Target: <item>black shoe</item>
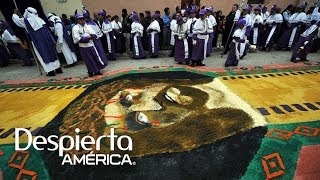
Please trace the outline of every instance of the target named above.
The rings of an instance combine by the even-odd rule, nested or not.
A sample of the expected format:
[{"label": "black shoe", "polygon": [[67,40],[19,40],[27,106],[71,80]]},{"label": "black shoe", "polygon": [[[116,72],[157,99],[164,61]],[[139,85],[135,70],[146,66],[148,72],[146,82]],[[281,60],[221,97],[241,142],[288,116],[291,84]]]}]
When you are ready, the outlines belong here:
[{"label": "black shoe", "polygon": [[95,75],[92,73],[88,73],[89,77],[93,77]]},{"label": "black shoe", "polygon": [[177,62],[177,64],[181,64],[180,65],[184,63],[180,62]]},{"label": "black shoe", "polygon": [[68,65],[63,68],[70,68],[74,66],[76,64],[74,63],[69,65]]},{"label": "black shoe", "polygon": [[151,58],[158,58],[158,56],[156,55],[152,55]]},{"label": "black shoe", "polygon": [[286,48],[285,51],[290,51],[291,48]]},{"label": "black shoe", "polygon": [[187,59],[185,62],[186,65],[189,65],[190,63],[189,59],[188,61]]},{"label": "black shoe", "polygon": [[264,47],[260,50],[262,51],[266,51],[266,47]]},{"label": "black shoe", "polygon": [[46,76],[56,76],[55,72],[53,71],[49,71],[51,72],[48,72]]},{"label": "black shoe", "polygon": [[194,63],[193,61],[190,65],[191,67],[195,67],[196,65],[195,61]]},{"label": "black shoe", "polygon": [[206,57],[210,57],[210,54],[207,54]]},{"label": "black shoe", "polygon": [[174,57],[174,55],[173,54],[169,54],[169,57]]},{"label": "black shoe", "polygon": [[196,64],[198,65],[196,66],[204,66],[206,65],[201,62]]},{"label": "black shoe", "polygon": [[101,75],[103,74],[99,71],[100,72],[95,73],[95,75]]},{"label": "black shoe", "polygon": [[32,62],[31,64],[23,64],[22,67],[31,66],[33,66]]},{"label": "black shoe", "polygon": [[297,60],[295,58],[291,58],[291,61],[295,63],[297,63]]},{"label": "black shoe", "polygon": [[64,72],[62,70],[61,67],[57,69],[56,68],[55,73],[60,74]]}]

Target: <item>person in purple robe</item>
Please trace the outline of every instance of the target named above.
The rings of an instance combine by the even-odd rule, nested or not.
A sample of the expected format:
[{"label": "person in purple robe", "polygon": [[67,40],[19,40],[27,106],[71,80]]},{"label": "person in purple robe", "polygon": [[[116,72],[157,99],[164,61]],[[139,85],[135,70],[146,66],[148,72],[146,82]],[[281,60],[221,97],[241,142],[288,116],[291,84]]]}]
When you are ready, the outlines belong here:
[{"label": "person in purple robe", "polygon": [[293,49],[293,51],[291,59],[292,62],[297,63],[297,58],[298,58],[303,61],[307,61],[307,57],[310,50],[312,46],[313,42],[316,38],[319,38],[318,35],[320,25],[320,21],[317,22],[315,21],[310,22],[313,24],[303,33],[300,36],[298,41],[295,45]]},{"label": "person in purple robe", "polygon": [[157,20],[159,16],[157,13],[154,13],[152,17],[152,21],[150,25],[148,26],[147,31],[149,34],[149,52],[152,58],[157,58],[159,54],[159,34],[161,31],[159,23]]},{"label": "person in purple robe", "polygon": [[207,19],[210,23],[211,25],[212,33],[209,34],[208,44],[207,47],[207,57],[209,57],[212,52],[213,54],[213,42],[215,35],[215,31],[217,24],[216,18],[213,16],[214,12],[214,11],[213,7],[211,7],[207,9],[207,17],[208,15]]},{"label": "person in purple robe", "polygon": [[62,71],[58,57],[55,47],[56,43],[54,39],[44,21],[40,18],[38,16],[36,9],[32,8],[33,7],[28,7],[25,11],[24,18],[20,18],[17,14],[13,14],[12,19],[15,24],[20,27],[25,28],[28,34],[32,44],[32,48],[33,48],[37,58],[45,71],[47,72],[47,76],[54,76],[58,73],[62,73]]},{"label": "person in purple robe", "polygon": [[131,25],[131,35],[133,38],[133,58],[136,59],[145,59],[146,57],[142,42],[141,38],[143,35],[144,28],[140,22],[139,19],[138,14],[137,12],[133,12],[132,15],[132,19],[133,23]]},{"label": "person in purple robe", "polygon": [[109,60],[112,61],[116,60],[116,47],[115,40],[116,38],[113,31],[112,26],[107,17],[105,16],[107,15],[105,11],[103,10],[98,13],[99,17],[99,18],[103,20],[102,27],[102,31],[105,35],[107,40],[107,46],[108,50]]},{"label": "person in purple robe", "polygon": [[263,33],[264,31],[263,37],[261,42],[265,43],[264,44],[262,51],[271,51],[276,41],[277,35],[281,30],[281,26],[283,22],[283,18],[282,14],[278,13],[278,8],[275,4],[271,9],[271,13],[267,18],[265,21],[264,29]]},{"label": "person in purple robe", "polygon": [[237,24],[238,30],[237,28],[233,35],[229,53],[227,59],[225,63],[225,67],[234,66],[238,66],[239,61],[241,56],[240,51],[241,42],[242,43],[248,43],[248,40],[246,40],[246,31],[245,27],[246,23],[246,20],[242,19],[240,19]]},{"label": "person in purple robe", "polygon": [[206,9],[202,9],[199,13],[200,17],[196,22],[193,27],[193,40],[192,61],[191,65],[192,67],[199,66],[206,66],[203,63],[207,56],[207,47],[209,38],[209,34],[213,32],[212,26],[210,22],[206,17],[207,11]]},{"label": "person in purple robe", "polygon": [[77,62],[76,49],[71,37],[69,36],[68,31],[66,27],[62,22],[60,17],[54,15],[50,13],[49,12],[48,17],[49,22],[53,22],[54,23],[50,23],[53,25],[52,30],[54,34],[57,38],[57,43],[56,47],[58,52],[62,52],[64,56],[67,63],[67,67],[66,65],[65,68],[69,68],[74,66],[76,63]]},{"label": "person in purple robe", "polygon": [[174,59],[178,64],[182,64],[184,63],[187,65],[189,65],[190,61],[189,60],[189,53],[187,35],[188,27],[187,23],[184,22],[183,17],[179,14],[177,14],[176,19],[176,24],[173,29],[173,33],[175,40],[175,48]]},{"label": "person in purple robe", "polygon": [[123,54],[124,50],[123,48],[123,44],[122,42],[124,35],[123,37],[122,29],[122,25],[120,21],[119,20],[119,16],[115,15],[112,19],[114,20],[111,23],[111,24],[115,38],[116,50],[117,53]]},{"label": "person in purple robe", "polygon": [[188,38],[188,45],[189,51],[188,49],[189,58],[188,56],[189,62],[192,58],[192,54],[193,42],[192,36],[193,38],[193,27],[197,20],[196,15],[196,9],[191,9],[191,8],[187,10],[188,14],[190,14],[189,19],[187,21],[188,32],[187,30]]},{"label": "person in purple robe", "polygon": [[9,47],[14,51],[18,58],[24,62],[25,63],[21,66],[33,66],[33,64],[30,58],[27,53],[26,49],[25,49],[21,46],[20,41],[14,34],[12,30],[6,22],[2,21],[0,21],[0,34]]},{"label": "person in purple robe", "polygon": [[307,16],[305,12],[304,11],[307,6],[307,3],[302,3],[304,4],[300,4],[297,8],[297,12],[290,16],[288,20],[288,27],[282,35],[279,40],[277,46],[277,50],[285,49],[289,51],[292,47],[293,44],[295,43],[301,29],[301,28],[307,20]]},{"label": "person in purple robe", "polygon": [[104,49],[103,46],[101,39],[103,38],[103,34],[101,30],[97,24],[91,19],[88,13],[84,13],[83,15],[86,21],[86,24],[92,28],[94,30],[97,37],[98,38],[93,39],[94,44],[96,49],[97,49],[98,53],[104,64],[106,67],[108,64],[108,57],[107,57]]},{"label": "person in purple robe", "polygon": [[93,39],[97,39],[97,35],[96,35],[94,30],[88,25],[87,25],[84,17],[83,14],[77,14],[76,17],[78,23],[72,28],[72,32],[73,38],[74,43],[78,43],[79,45],[80,54],[85,63],[85,64],[87,68],[89,77],[91,77],[95,75],[101,75],[101,74],[100,70],[104,68],[106,66],[102,60],[94,44]]}]

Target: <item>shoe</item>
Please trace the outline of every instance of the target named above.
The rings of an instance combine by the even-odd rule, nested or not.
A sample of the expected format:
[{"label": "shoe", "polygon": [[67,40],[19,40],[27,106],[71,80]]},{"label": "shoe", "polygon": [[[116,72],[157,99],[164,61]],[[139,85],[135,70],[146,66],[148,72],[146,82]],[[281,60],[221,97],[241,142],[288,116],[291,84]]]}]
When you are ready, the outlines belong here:
[{"label": "shoe", "polygon": [[70,68],[74,66],[76,64],[74,63],[69,65],[68,65],[63,68]]},{"label": "shoe", "polygon": [[95,75],[92,73],[88,73],[89,77],[93,77]]},{"label": "shoe", "polygon": [[191,67],[195,67],[196,65],[193,61],[190,65]]},{"label": "shoe", "polygon": [[196,65],[198,66],[204,66],[206,65],[201,62]]},{"label": "shoe", "polygon": [[180,65],[184,63],[180,62],[176,63],[179,64],[180,64]]},{"label": "shoe", "polygon": [[186,65],[189,65],[190,63],[189,59],[188,61],[187,59],[185,62]]},{"label": "shoe", "polygon": [[297,63],[297,60],[295,58],[291,58],[291,61],[295,63]]},{"label": "shoe", "polygon": [[31,66],[33,66],[32,62],[31,64],[23,64],[22,67]]},{"label": "shoe", "polygon": [[53,71],[49,71],[51,72],[48,72],[46,76],[56,76],[55,72]]},{"label": "shoe", "polygon": [[55,73],[60,74],[64,72],[62,70],[61,67],[57,69],[56,68]]},{"label": "shoe", "polygon": [[95,75],[101,75],[103,74],[99,71],[100,72],[95,73]]}]

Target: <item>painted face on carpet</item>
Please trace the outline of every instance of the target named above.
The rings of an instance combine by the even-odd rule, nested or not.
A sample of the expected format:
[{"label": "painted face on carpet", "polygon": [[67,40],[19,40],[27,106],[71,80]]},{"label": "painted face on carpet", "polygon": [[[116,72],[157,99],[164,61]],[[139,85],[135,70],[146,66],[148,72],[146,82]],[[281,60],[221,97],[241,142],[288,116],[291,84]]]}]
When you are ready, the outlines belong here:
[{"label": "painted face on carpet", "polygon": [[[147,155],[174,152],[182,152],[191,150],[216,141],[251,129],[254,127],[265,124],[264,117],[257,113],[247,104],[234,94],[227,89],[219,80],[210,79],[209,78],[192,80],[182,79],[172,79],[168,80],[162,79],[145,79],[131,80],[125,79],[116,81],[98,86],[85,96],[79,99],[72,104],[67,111],[60,129],[62,135],[69,135],[74,136],[72,129],[77,128],[83,130],[80,134],[84,136],[89,135],[95,137],[110,133],[110,128],[116,128],[116,134],[123,134],[128,135],[133,139],[134,149],[129,155],[139,157]],[[100,150],[105,153],[109,153],[107,147]],[[70,153],[80,153],[76,151],[70,151]]]}]

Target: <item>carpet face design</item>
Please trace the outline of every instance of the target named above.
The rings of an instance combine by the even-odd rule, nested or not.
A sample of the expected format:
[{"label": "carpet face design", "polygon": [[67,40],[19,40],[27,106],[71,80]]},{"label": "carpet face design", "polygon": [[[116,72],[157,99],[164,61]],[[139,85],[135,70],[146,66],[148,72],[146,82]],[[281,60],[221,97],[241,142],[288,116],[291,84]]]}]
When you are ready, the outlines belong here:
[{"label": "carpet face design", "polygon": [[[51,81],[49,86],[38,84],[31,87],[13,87],[2,89],[0,95],[1,118],[0,133],[0,174],[6,179],[33,179],[85,179],[142,177],[152,179],[158,178],[177,179],[195,177],[217,177],[229,179],[264,179],[316,177],[317,167],[311,171],[301,170],[301,165],[297,166],[298,159],[306,163],[308,154],[303,148],[320,144],[319,132],[320,128],[318,111],[320,107],[320,95],[316,93],[319,88],[319,70],[275,71],[266,73],[248,72],[246,68],[240,75],[220,74],[204,69],[203,70],[172,68],[156,68],[156,73],[149,69],[132,70],[117,72],[114,77],[108,76],[101,80],[77,81],[75,85]],[[103,142],[102,150],[90,152],[85,150],[77,151],[73,148],[65,153],[78,155],[92,153],[106,154],[111,153],[128,153],[136,165],[114,166],[60,166],[62,158],[58,156],[58,152],[38,151],[31,147],[25,151],[14,151],[14,131],[16,127],[29,129],[33,136],[41,135],[47,137],[53,134],[60,136],[67,135],[75,137],[75,128],[80,129],[79,137],[90,136],[96,138],[110,133],[110,129],[114,128],[117,135],[129,135],[133,141],[133,151],[123,152],[117,149],[111,152],[107,141]],[[26,134],[19,134],[21,143],[26,143]]]}]

